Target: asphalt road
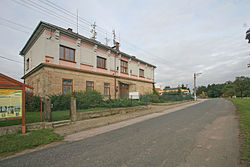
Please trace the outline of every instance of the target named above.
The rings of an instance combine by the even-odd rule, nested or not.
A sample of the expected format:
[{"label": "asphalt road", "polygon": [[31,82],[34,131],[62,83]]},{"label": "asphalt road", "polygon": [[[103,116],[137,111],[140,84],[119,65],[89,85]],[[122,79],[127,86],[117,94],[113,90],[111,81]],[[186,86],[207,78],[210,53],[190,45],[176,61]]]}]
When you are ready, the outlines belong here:
[{"label": "asphalt road", "polygon": [[125,167],[129,166],[134,167],[150,167],[167,166],[171,167],[176,166],[210,166],[214,167],[231,166],[237,166],[239,157],[238,124],[235,115],[235,109],[231,102],[220,99],[209,100],[199,104],[168,114],[105,133],[99,135],[75,142],[70,142],[12,158],[0,161],[0,166],[32,166],[36,167],[41,166],[56,166],[60,167],[65,166],[85,166],[96,167],[100,166],[111,167]]}]

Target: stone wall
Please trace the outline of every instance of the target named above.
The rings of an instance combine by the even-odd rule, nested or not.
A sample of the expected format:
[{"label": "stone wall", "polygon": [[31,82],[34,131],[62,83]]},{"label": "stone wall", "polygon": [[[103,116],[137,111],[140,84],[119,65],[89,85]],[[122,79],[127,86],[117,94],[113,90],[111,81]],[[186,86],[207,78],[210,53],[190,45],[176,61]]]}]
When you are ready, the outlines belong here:
[{"label": "stone wall", "polygon": [[137,107],[120,108],[116,108],[108,110],[98,111],[82,112],[77,112],[77,121],[82,120],[95,118],[108,116],[118,114],[122,114],[129,113],[142,110],[149,109],[151,108],[148,106],[135,106]]},{"label": "stone wall", "polygon": [[[26,129],[27,131],[32,130],[47,129],[52,129],[53,127],[51,121],[50,123],[48,122],[40,122],[36,123],[26,124]],[[13,125],[15,126],[0,127],[0,136],[10,134],[16,133],[22,130],[22,125]]]}]

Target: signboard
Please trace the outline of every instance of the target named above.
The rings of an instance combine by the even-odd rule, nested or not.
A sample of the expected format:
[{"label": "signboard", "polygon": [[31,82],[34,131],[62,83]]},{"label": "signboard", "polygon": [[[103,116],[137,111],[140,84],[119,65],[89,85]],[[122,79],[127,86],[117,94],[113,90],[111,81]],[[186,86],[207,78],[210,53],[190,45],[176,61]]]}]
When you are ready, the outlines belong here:
[{"label": "signboard", "polygon": [[22,117],[22,108],[23,110],[22,103],[22,90],[12,89],[0,89],[0,119],[6,119],[13,118]]},{"label": "signboard", "polygon": [[139,92],[129,92],[129,98],[132,99],[139,99],[140,97]]}]

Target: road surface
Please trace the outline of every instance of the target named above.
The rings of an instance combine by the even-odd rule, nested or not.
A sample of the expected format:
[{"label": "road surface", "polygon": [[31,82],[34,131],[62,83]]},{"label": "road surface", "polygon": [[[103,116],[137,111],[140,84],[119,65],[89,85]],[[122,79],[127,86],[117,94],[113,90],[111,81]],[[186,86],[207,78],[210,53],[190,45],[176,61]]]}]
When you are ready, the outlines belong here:
[{"label": "road surface", "polygon": [[111,167],[160,167],[167,166],[172,167],[176,166],[181,167],[205,166],[218,167],[224,166],[231,167],[238,166],[239,152],[239,142],[238,137],[239,133],[238,126],[238,122],[235,115],[235,109],[231,102],[220,99],[206,101],[175,112],[167,114],[131,125],[105,133],[81,140],[63,144],[33,152],[16,157],[0,161],[0,166],[32,166],[36,167],[41,166],[53,166],[57,167],[68,166],[83,166],[96,167],[100,166]]}]

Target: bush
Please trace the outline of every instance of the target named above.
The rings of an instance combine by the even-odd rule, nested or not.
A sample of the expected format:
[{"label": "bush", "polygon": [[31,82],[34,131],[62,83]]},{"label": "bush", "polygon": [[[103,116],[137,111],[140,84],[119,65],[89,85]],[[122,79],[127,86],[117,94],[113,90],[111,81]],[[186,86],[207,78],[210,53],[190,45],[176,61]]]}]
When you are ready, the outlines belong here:
[{"label": "bush", "polygon": [[52,111],[62,110],[66,110],[70,109],[70,94],[57,94],[59,95],[55,95],[51,96],[51,102],[53,105]]},{"label": "bush", "polygon": [[26,92],[25,99],[25,108],[26,112],[39,112],[41,107],[41,98],[38,96],[32,95],[34,94],[30,92]]},{"label": "bush", "polygon": [[125,107],[130,107],[134,106],[145,105],[146,103],[142,101],[130,99],[109,99],[107,100],[102,103],[102,107],[112,108]]},{"label": "bush", "polygon": [[76,97],[76,101],[77,109],[84,109],[100,107],[102,105],[103,101],[103,96],[98,92],[94,90],[92,91],[88,90],[90,91],[78,92],[75,93]]}]

